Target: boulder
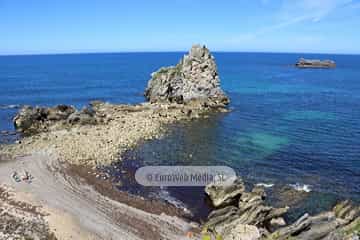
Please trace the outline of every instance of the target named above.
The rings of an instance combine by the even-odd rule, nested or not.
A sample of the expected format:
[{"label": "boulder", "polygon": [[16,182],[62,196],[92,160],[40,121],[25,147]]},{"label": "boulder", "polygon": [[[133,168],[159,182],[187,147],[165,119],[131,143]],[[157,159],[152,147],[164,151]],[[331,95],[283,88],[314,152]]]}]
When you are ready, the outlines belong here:
[{"label": "boulder", "polygon": [[166,67],[160,68],[157,72],[153,73],[151,78],[145,91],[145,96],[148,101],[153,102],[166,102],[187,103],[193,101],[193,100],[202,101],[208,106],[213,107],[223,107],[229,103],[229,99],[221,88],[220,85],[220,81],[215,60],[209,50],[205,46],[193,45],[188,55],[184,56],[176,66]]},{"label": "boulder", "polygon": [[334,61],[330,60],[324,60],[308,59],[300,58],[296,64],[295,63],[296,67],[303,68],[334,68],[336,67],[336,63]]},{"label": "boulder", "polygon": [[245,186],[243,182],[240,178],[233,177],[226,180],[226,182],[220,183],[212,183],[208,185],[205,187],[205,191],[211,200],[213,205],[216,207],[224,206],[229,204],[233,202],[240,197],[240,196],[245,190]]}]

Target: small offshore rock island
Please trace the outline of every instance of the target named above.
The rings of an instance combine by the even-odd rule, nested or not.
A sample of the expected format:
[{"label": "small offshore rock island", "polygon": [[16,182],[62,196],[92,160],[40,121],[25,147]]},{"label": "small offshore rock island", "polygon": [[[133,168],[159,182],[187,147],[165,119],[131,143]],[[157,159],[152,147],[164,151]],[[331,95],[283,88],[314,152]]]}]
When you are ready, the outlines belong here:
[{"label": "small offshore rock island", "polygon": [[[356,239],[359,231],[360,217],[360,208],[348,201],[340,203],[331,210],[314,216],[304,215],[293,223],[286,223],[284,215],[289,211],[288,207],[272,207],[267,204],[265,190],[261,187],[255,186],[249,191],[241,178],[229,179],[229,185],[225,187],[213,184],[206,187],[205,191],[214,207],[207,220],[202,224],[190,222],[183,218],[182,211],[162,203],[114,192],[110,176],[100,172],[99,168],[120,160],[126,151],[135,147],[140,141],[160,138],[167,133],[167,125],[179,121],[189,121],[202,118],[213,112],[226,112],[230,100],[221,88],[219,76],[214,58],[206,46],[194,45],[188,55],[184,56],[176,66],[163,68],[152,74],[145,92],[145,97],[150,102],[134,105],[124,105],[95,101],[80,110],[72,106],[60,105],[53,107],[37,107],[27,106],[21,109],[14,119],[14,127],[25,136],[15,144],[0,146],[1,157],[10,160],[0,171],[1,182],[11,187],[2,187],[0,191],[4,204],[3,209],[11,213],[2,219],[4,226],[10,226],[11,222],[18,221],[20,226],[18,232],[28,237],[40,237],[65,239],[74,232],[58,224],[73,218],[57,213],[56,208],[78,218],[80,223],[76,225],[77,239],[89,239],[95,235],[105,239],[110,232],[125,239],[180,239],[189,231],[194,233],[193,239],[201,239],[201,233],[220,237],[226,240],[235,239]],[[36,177],[29,190],[9,180],[10,173],[24,166]],[[45,206],[43,216],[37,209],[29,214],[27,210],[35,205]],[[27,199],[21,195],[24,191],[34,196],[36,200],[29,200],[25,208],[23,202]],[[14,237],[12,231],[7,231],[5,237]],[[10,197],[10,193],[16,196],[16,202]],[[48,219],[46,213],[53,217]],[[34,224],[42,227],[35,228]],[[55,234],[52,229],[57,229]]]},{"label": "small offshore rock island", "polygon": [[334,68],[336,67],[336,63],[334,61],[330,60],[324,60],[312,59],[308,59],[300,58],[296,64],[295,65],[296,67],[301,68]]}]

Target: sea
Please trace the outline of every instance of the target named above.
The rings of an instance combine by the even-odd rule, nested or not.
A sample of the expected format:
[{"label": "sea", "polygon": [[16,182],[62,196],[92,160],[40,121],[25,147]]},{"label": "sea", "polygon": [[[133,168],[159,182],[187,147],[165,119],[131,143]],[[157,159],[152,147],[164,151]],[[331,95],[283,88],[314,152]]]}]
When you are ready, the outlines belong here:
[{"label": "sea", "polygon": [[[342,198],[360,202],[360,55],[307,54],[293,53],[248,53],[214,52],[222,87],[231,100],[229,113],[215,114],[208,118],[170,125],[168,134],[161,139],[143,142],[135,149],[126,153],[127,161],[118,164],[130,172],[140,166],[153,165],[224,165],[232,168],[250,185],[259,184],[268,188],[270,197],[276,204],[282,201],[275,196],[271,197],[271,192],[279,192],[291,199],[296,197],[292,191],[285,192],[280,190],[289,188],[298,193],[302,200],[295,204],[294,218],[306,212],[314,213],[329,208]],[[58,104],[70,104],[80,108],[86,105],[93,100],[101,100],[113,103],[139,103],[144,101],[143,93],[151,74],[162,66],[175,65],[184,53],[179,51],[169,53],[118,53],[0,56],[0,143],[9,144],[19,136],[4,133],[14,131],[12,120],[19,108],[25,105],[33,105],[50,106]],[[133,194],[144,194],[171,202],[187,209],[200,218],[204,218],[210,209],[202,188],[163,188],[151,189],[139,187],[132,181],[125,182],[124,189]],[[337,67],[333,69],[299,69],[293,66],[300,57],[315,59],[331,59],[337,62]]]}]

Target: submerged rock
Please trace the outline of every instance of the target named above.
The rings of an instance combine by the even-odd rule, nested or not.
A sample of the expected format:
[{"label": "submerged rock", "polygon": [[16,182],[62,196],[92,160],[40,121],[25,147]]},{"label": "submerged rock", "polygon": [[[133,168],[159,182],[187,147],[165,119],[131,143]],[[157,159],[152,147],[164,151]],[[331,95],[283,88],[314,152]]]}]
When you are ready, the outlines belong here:
[{"label": "submerged rock", "polygon": [[334,68],[336,67],[336,63],[334,61],[330,60],[317,60],[300,58],[296,64],[296,67],[303,68]]},{"label": "submerged rock", "polygon": [[164,67],[153,73],[145,92],[145,96],[149,102],[167,102],[186,103],[194,100],[201,101],[210,106],[214,107],[227,105],[229,103],[229,99],[220,87],[220,81],[215,60],[209,50],[205,46],[193,45],[188,55],[185,55],[176,66]]}]

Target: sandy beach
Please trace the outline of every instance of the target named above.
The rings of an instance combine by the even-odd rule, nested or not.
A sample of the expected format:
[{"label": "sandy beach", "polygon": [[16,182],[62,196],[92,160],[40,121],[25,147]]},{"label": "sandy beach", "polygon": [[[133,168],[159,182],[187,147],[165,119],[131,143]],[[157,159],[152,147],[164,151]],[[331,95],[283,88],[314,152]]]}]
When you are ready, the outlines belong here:
[{"label": "sandy beach", "polygon": [[[191,230],[193,225],[175,216],[171,216],[164,214],[154,214],[143,211],[111,199],[94,190],[92,186],[86,184],[82,179],[63,174],[56,155],[47,152],[39,152],[39,153],[26,156],[10,161],[2,161],[0,169],[0,180],[2,187],[11,194],[13,200],[29,204],[38,208],[43,213],[45,221],[49,226],[50,231],[54,233],[57,239],[155,239],[183,239],[186,235],[187,231]],[[15,182],[10,176],[12,172],[16,171],[20,172],[25,170],[31,173],[34,178],[31,183],[20,182],[20,183]]]}]

